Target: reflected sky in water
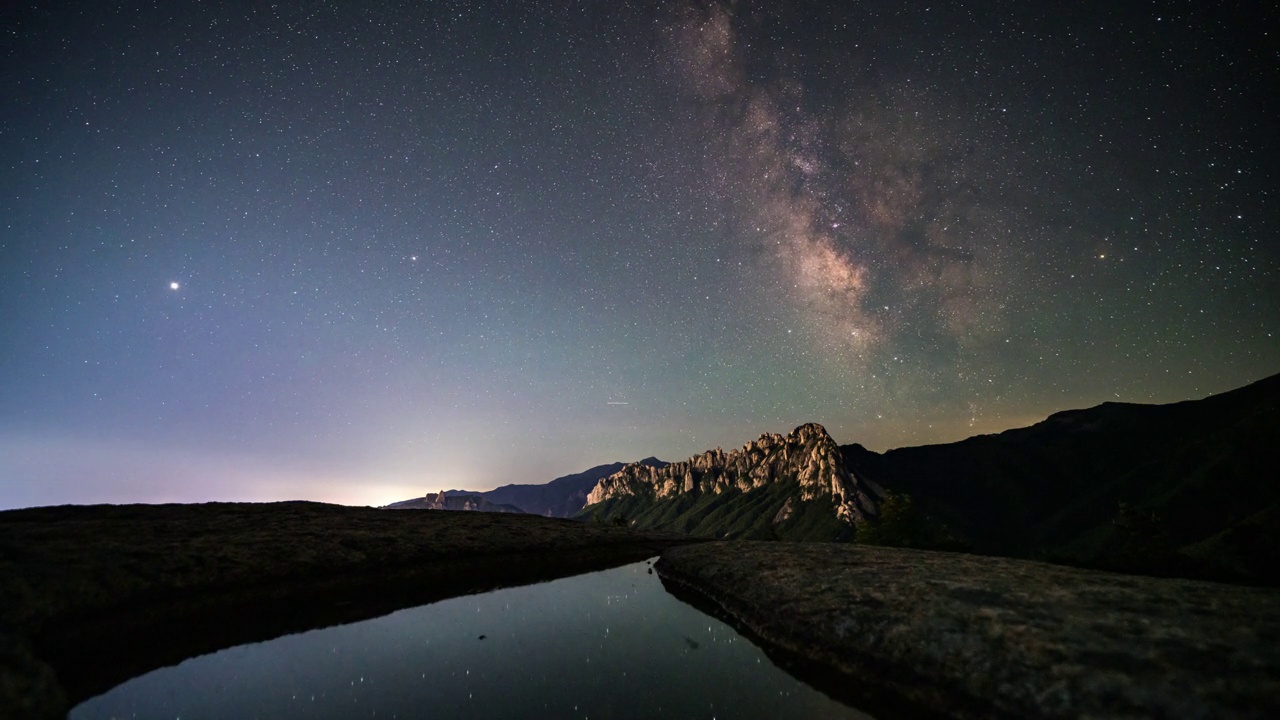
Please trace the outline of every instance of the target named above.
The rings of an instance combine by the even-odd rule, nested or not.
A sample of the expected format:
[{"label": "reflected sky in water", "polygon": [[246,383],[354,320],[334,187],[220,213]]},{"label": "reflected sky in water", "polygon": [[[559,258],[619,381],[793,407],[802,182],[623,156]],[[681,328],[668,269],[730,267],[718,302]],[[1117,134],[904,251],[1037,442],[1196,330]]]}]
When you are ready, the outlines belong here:
[{"label": "reflected sky in water", "polygon": [[451,599],[369,620],[227,649],[138,677],[74,708],[71,720],[107,718],[525,718],[867,718],[790,677],[733,629],[670,596],[645,562],[546,583]]}]

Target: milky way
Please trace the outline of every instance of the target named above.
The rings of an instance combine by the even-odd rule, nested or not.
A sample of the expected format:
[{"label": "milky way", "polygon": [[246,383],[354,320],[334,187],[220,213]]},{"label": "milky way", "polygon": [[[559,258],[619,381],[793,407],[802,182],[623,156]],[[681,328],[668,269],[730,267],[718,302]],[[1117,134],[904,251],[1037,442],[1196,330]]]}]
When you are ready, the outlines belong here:
[{"label": "milky way", "polygon": [[864,311],[865,267],[837,238],[838,217],[829,206],[835,202],[818,187],[821,168],[810,148],[821,128],[802,126],[816,124],[783,117],[778,104],[786,100],[770,87],[756,87],[747,81],[730,11],[718,4],[705,11],[689,11],[669,33],[680,78],[701,104],[698,111],[708,137],[706,164],[712,193],[730,199],[735,212],[726,219],[734,225],[734,231],[744,242],[762,248],[767,262],[781,275],[764,279],[781,283],[784,296],[805,306],[805,318],[848,359],[858,358],[878,335],[873,317]]},{"label": "milky way", "polygon": [[[796,79],[784,76],[768,82],[748,81],[744,56],[751,48],[734,30],[734,17],[727,5],[686,12],[669,32],[680,79],[700,102],[699,115],[708,136],[706,166],[714,193],[732,198],[739,238],[764,249],[767,263],[777,274],[781,299],[796,305],[830,359],[866,371],[872,352],[897,353],[899,335],[924,334],[958,346],[975,346],[997,334],[1009,295],[1025,281],[1025,269],[1007,260],[1019,241],[1007,227],[1016,221],[1023,237],[1030,234],[1027,212],[1004,206],[990,192],[992,172],[978,168],[976,143],[982,133],[967,134],[962,121],[946,116],[944,102],[906,88],[866,82],[848,95],[815,103]],[[848,56],[835,60],[841,68],[857,62]]]},{"label": "milky way", "polygon": [[670,460],[811,422],[876,449],[950,440],[1025,424],[1058,410],[1106,401],[1168,402],[1226,390],[1280,370],[1280,251],[1277,247],[1275,92],[1280,76],[1263,17],[1202,5],[986,2],[924,7],[885,2],[399,2],[215,4],[118,2],[30,6],[5,23],[4,78],[11,91],[0,118],[0,507],[70,501],[310,498],[376,504],[449,488],[543,481],[601,463],[655,455]]}]

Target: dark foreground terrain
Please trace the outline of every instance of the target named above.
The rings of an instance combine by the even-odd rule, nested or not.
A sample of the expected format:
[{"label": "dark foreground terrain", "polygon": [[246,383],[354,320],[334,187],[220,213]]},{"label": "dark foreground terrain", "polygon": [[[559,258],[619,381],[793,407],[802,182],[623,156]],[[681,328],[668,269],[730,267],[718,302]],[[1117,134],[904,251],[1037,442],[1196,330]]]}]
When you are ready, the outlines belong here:
[{"label": "dark foreground terrain", "polygon": [[62,718],[71,706],[138,674],[202,653],[298,631],[362,619],[456,595],[559,577],[644,558],[688,539],[527,515],[428,511],[396,512],[301,502],[261,504],[70,506],[0,511],[0,717]]},{"label": "dark foreground terrain", "polygon": [[671,590],[700,598],[743,630],[776,646],[784,657],[797,661],[815,684],[862,707],[899,705],[922,715],[961,718],[1165,717],[1170,718],[1280,718],[1280,591],[1206,582],[1131,576],[1004,558],[858,545],[722,542],[669,549],[655,567]]}]

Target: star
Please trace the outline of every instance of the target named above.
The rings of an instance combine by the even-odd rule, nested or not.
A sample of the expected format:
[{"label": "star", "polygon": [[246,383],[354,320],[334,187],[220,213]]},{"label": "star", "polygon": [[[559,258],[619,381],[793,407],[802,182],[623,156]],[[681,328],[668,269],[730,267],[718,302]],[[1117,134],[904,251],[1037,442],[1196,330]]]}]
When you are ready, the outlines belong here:
[{"label": "star", "polygon": [[[1280,252],[1265,231],[1280,224],[1261,159],[1275,141],[1256,117],[1280,114],[1263,63],[1222,63],[1222,57],[1266,57],[1265,33],[1229,31],[1204,15],[1202,33],[1128,33],[1132,13],[1100,0],[1054,13],[1064,41],[1052,47],[1057,64],[1105,63],[1106,73],[1024,74],[1047,50],[1026,28],[1045,20],[1032,4],[1015,4],[993,25],[978,10],[886,15],[884,3],[744,3],[733,0],[671,0],[661,3],[600,3],[592,23],[565,25],[544,2],[437,20],[427,7],[406,10],[401,24],[365,34],[364,4],[328,3],[305,42],[278,53],[234,40],[239,14],[218,8],[139,8],[138,25],[183,27],[181,56],[169,34],[137,31],[132,16],[104,31],[97,16],[62,16],[46,2],[27,13],[40,30],[4,38],[25,63],[0,143],[7,193],[0,193],[0,306],[24,319],[0,325],[0,377],[27,377],[0,402],[0,447],[59,447],[65,466],[40,465],[43,483],[0,483],[0,507],[99,500],[296,498],[382,504],[421,492],[386,481],[418,472],[479,491],[517,472],[532,483],[582,470],[580,462],[688,455],[815,419],[838,440],[873,449],[956,441],[1111,397],[1173,401],[1238,387],[1280,367]],[[216,484],[190,474],[145,484],[126,460],[137,447],[162,453],[150,467],[199,449]],[[260,491],[229,448],[263,458],[288,486]],[[213,101],[193,132],[189,102],[163,102],[175,88]],[[65,73],[64,46],[103,61],[93,73]],[[118,466],[103,465],[93,438],[122,443]],[[112,100],[67,114],[65,97]],[[311,466],[328,471],[342,465],[342,482],[314,481]],[[0,479],[15,476],[13,452],[0,452]],[[203,70],[227,63],[249,69],[233,78]],[[15,431],[30,426],[48,429],[48,446]],[[525,55],[498,28],[520,26]],[[174,271],[202,278],[190,298]],[[116,403],[46,402],[102,394]],[[493,73],[494,64],[527,63],[523,73]],[[105,369],[87,373],[81,357],[93,354]],[[78,453],[93,458],[94,473],[83,474]],[[337,462],[370,452],[376,463]],[[399,66],[379,65],[393,46]]]}]

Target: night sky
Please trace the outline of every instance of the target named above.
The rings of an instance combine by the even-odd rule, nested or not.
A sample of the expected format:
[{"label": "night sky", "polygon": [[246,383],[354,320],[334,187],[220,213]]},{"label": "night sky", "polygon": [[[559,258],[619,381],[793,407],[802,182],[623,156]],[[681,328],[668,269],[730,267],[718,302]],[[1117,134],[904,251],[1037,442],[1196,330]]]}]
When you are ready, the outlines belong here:
[{"label": "night sky", "polygon": [[0,120],[0,508],[63,503],[306,499],[377,505],[444,489],[543,481],[602,463],[654,455],[670,460],[818,421],[839,441],[877,449],[938,442],[1030,424],[1055,411],[1108,401],[1169,402],[1220,392],[1280,371],[1279,47],[1275,7],[1209,3],[589,2],[29,2],[3,16],[3,98]]}]

